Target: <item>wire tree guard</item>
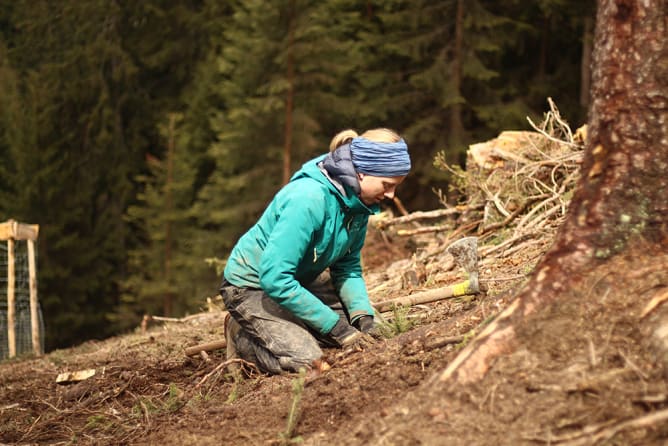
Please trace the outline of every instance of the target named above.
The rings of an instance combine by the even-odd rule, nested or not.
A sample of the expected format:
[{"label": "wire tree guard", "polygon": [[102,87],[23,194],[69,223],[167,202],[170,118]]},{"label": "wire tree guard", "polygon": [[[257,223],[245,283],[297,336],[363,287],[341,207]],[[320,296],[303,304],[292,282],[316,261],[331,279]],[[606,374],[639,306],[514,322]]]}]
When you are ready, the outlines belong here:
[{"label": "wire tree guard", "polygon": [[[17,351],[17,291],[20,296],[24,294],[26,285],[29,290],[30,328],[32,350],[34,354],[39,355],[43,353],[42,339],[43,335],[42,324],[37,295],[36,260],[36,251],[35,246],[40,226],[19,223],[13,220],[9,220],[0,224],[0,241],[6,241],[6,286],[7,308],[6,312],[7,332],[6,342],[2,342],[0,346],[0,359],[8,357],[13,358],[18,353],[23,353],[28,350],[27,336],[23,332],[24,324],[19,324],[19,340],[27,342],[21,342]],[[16,256],[19,250],[17,242],[26,241],[27,247],[28,281],[25,281],[25,261],[20,254]],[[19,264],[19,277],[23,278],[17,288],[17,264]],[[0,332],[0,340],[4,337]],[[19,316],[19,322],[24,321]],[[19,298],[18,303],[23,303]],[[3,275],[0,271],[0,279]],[[5,352],[4,346],[8,346]]]}]

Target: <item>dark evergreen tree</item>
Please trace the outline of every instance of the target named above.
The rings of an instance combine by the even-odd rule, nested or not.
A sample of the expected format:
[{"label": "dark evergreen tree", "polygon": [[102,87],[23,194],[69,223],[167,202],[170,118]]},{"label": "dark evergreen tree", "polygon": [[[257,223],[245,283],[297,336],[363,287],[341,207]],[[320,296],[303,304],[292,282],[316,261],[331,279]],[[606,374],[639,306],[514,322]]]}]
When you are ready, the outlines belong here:
[{"label": "dark evergreen tree", "polygon": [[217,64],[220,68],[220,82],[212,87],[225,102],[224,107],[211,122],[217,134],[217,141],[211,146],[210,155],[216,162],[215,172],[201,192],[195,211],[207,224],[212,233],[212,240],[218,241],[216,255],[224,256],[237,239],[260,214],[268,202],[290,174],[309,158],[326,151],[331,133],[337,122],[342,127],[355,126],[349,121],[351,104],[345,101],[341,80],[348,78],[355,65],[351,59],[351,44],[341,38],[347,27],[337,28],[337,19],[328,3],[302,0],[290,0],[268,3],[259,0],[235,2],[232,22],[225,28],[224,40]]},{"label": "dark evergreen tree", "polygon": [[105,309],[111,308],[116,300],[114,280],[123,271],[122,262],[125,239],[122,217],[124,202],[129,198],[132,187],[129,176],[131,162],[136,159],[136,140],[125,130],[123,112],[128,100],[127,87],[134,82],[136,69],[121,45],[121,10],[112,2],[61,2],[31,1],[16,3],[12,19],[19,31],[10,43],[9,60],[15,68],[14,99],[5,116],[6,140],[8,155],[3,176],[8,187],[0,200],[3,214],[27,222],[40,224],[39,284],[47,331],[47,347],[71,343],[82,337],[102,337],[112,332],[105,322]]},{"label": "dark evergreen tree", "polygon": [[14,1],[9,12],[7,39],[7,59],[3,62],[2,97],[12,99],[3,109],[0,144],[4,155],[0,173],[0,182],[3,186],[0,202],[0,214],[41,225],[40,239],[39,286],[47,327],[47,347],[62,346],[85,338],[106,336],[117,329],[105,319],[119,301],[118,285],[125,277],[126,249],[138,243],[123,219],[128,204],[135,198],[135,175],[144,169],[144,154],[150,151],[161,157],[157,122],[170,110],[178,109],[181,90],[190,80],[198,59],[207,53],[208,14],[214,2],[184,0],[176,2],[153,1],[137,2],[87,0],[58,2],[36,1]]},{"label": "dark evergreen tree", "polygon": [[138,203],[128,208],[128,221],[144,238],[140,245],[129,251],[128,266],[128,278],[124,281],[121,305],[113,316],[120,327],[128,328],[144,314],[172,316],[200,310],[205,303],[207,297],[215,294],[216,277],[213,270],[206,265],[200,249],[208,239],[196,225],[191,209],[198,159],[188,152],[189,137],[182,132],[181,117],[170,113],[166,124],[160,127],[167,149],[164,159],[147,156],[148,173],[137,178],[143,190],[138,196]]}]

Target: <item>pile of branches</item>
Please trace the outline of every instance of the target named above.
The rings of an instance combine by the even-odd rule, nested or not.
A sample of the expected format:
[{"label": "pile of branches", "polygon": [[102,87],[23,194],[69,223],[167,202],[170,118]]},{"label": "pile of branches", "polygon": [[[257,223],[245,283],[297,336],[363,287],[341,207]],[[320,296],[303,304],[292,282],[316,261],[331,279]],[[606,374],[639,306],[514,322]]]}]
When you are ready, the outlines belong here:
[{"label": "pile of branches", "polygon": [[583,157],[586,126],[573,133],[550,98],[550,109],[541,125],[537,125],[528,119],[534,131],[507,131],[490,141],[469,146],[466,170],[448,164],[442,155],[438,156],[436,162],[439,167],[450,172],[453,178],[449,195],[460,197],[456,205],[448,204],[446,196],[440,191],[436,191],[444,208],[427,212],[416,212],[393,218],[380,218],[374,221],[375,227],[382,231],[390,231],[399,236],[421,239],[425,248],[418,252],[414,263],[428,263],[443,253],[445,247],[463,236],[478,236],[479,256],[489,262],[532,247],[539,249],[541,255],[547,249],[564,218],[579,175]]}]

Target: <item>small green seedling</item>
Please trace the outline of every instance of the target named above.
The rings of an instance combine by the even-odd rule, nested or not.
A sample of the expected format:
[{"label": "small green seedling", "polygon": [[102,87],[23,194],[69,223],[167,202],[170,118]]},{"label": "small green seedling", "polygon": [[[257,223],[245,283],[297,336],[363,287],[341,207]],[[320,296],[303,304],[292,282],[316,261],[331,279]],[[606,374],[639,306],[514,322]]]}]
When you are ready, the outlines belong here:
[{"label": "small green seedling", "polygon": [[306,369],[300,368],[299,376],[292,381],[292,394],[293,396],[287,419],[286,431],[279,434],[279,438],[282,445],[289,445],[303,442],[300,436],[294,436],[300,415],[300,402],[302,397],[306,375]]}]

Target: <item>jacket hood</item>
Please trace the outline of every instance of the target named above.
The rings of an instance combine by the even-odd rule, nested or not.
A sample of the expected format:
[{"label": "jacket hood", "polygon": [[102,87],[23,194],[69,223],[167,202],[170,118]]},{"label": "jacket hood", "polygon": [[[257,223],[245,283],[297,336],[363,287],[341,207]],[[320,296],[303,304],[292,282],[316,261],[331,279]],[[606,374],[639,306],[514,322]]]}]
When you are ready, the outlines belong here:
[{"label": "jacket hood", "polygon": [[334,194],[344,207],[349,209],[356,213],[374,214],[379,212],[379,205],[366,206],[360,199],[359,195],[361,190],[355,169],[353,165],[349,144],[346,144],[325,155],[320,156],[305,163],[300,170],[293,175],[290,182],[306,177],[313,179],[326,186]]}]

